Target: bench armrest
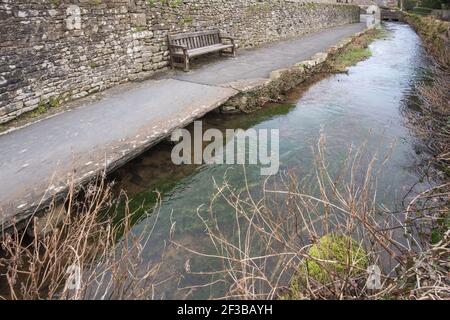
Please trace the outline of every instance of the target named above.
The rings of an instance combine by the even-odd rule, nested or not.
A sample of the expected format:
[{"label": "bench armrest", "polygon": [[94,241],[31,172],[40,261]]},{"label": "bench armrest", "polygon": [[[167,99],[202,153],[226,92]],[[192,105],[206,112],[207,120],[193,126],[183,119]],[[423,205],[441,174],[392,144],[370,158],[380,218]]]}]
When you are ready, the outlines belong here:
[{"label": "bench armrest", "polygon": [[224,39],[230,40],[233,45],[235,44],[235,38],[227,35],[220,35],[221,40]]},{"label": "bench armrest", "polygon": [[186,46],[182,45],[169,44],[169,48],[172,49],[180,49],[186,54],[188,49],[187,48]]}]

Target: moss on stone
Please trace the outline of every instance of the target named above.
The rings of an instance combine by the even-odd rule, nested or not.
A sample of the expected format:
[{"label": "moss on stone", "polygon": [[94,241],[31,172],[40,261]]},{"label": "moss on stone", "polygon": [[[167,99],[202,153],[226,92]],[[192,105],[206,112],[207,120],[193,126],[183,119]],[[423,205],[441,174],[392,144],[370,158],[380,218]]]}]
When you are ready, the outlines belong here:
[{"label": "moss on stone", "polygon": [[353,276],[364,271],[368,265],[368,261],[367,254],[360,244],[350,237],[341,235],[330,234],[324,236],[314,245],[309,249],[308,253],[311,258],[306,259],[305,267],[307,275],[321,283],[326,283],[332,280],[333,275],[345,277],[349,276]]},{"label": "moss on stone", "polygon": [[353,277],[365,272],[369,264],[367,253],[360,244],[349,236],[333,234],[334,233],[324,236],[308,250],[309,258],[308,257],[292,277],[288,292],[279,296],[280,300],[297,300],[305,298],[303,294],[307,284],[307,278],[326,284],[332,281],[334,276],[345,278],[348,277]]}]

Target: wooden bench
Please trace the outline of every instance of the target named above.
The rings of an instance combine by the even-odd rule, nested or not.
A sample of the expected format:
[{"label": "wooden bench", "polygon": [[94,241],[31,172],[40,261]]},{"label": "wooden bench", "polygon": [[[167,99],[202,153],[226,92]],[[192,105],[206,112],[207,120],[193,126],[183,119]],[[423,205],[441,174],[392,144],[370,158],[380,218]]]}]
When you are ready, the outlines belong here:
[{"label": "wooden bench", "polygon": [[[235,56],[236,48],[234,40],[232,37],[221,35],[219,30],[209,30],[203,31],[168,35],[168,41],[170,57],[170,63],[172,68],[177,67],[182,67],[186,72],[189,71],[189,65],[190,59],[205,54],[219,51],[229,53]],[[223,42],[223,40],[228,40],[228,43]]]}]

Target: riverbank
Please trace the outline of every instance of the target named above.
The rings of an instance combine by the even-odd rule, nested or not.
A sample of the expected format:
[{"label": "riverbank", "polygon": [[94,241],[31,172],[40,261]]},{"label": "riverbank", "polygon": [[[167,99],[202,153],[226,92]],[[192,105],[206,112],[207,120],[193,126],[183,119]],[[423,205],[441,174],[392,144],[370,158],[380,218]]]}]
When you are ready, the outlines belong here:
[{"label": "riverbank", "polygon": [[[429,75],[417,87],[417,95],[418,101],[414,104],[412,109],[405,112],[412,131],[426,147],[427,156],[423,166],[423,179],[432,179],[439,182],[437,186],[424,192],[413,205],[415,210],[423,210],[428,215],[433,217],[430,229],[428,233],[429,241],[432,245],[430,251],[436,250],[435,247],[443,247],[447,253],[450,247],[450,137],[449,123],[450,115],[450,23],[430,17],[425,17],[412,14],[405,14],[405,20],[413,27],[423,40],[424,46],[430,57]],[[421,203],[422,197],[433,198],[436,204],[434,209],[428,209]],[[441,261],[439,267],[448,269],[448,261]]]},{"label": "riverbank", "polygon": [[450,31],[450,22],[437,19],[433,17],[425,17],[418,15],[404,12],[404,20],[413,27],[416,32],[420,35],[423,40],[426,49],[443,67],[448,68],[450,61],[450,47],[449,43]]},{"label": "riverbank", "polygon": [[[282,41],[256,49],[241,51],[236,58],[215,59],[186,74],[177,71],[160,79],[122,86],[77,102],[79,106],[68,111],[0,135],[0,147],[3,151],[0,157],[2,179],[9,182],[0,186],[0,223],[4,229],[24,220],[45,208],[53,201],[62,201],[68,192],[69,184],[82,185],[105,172],[111,172],[167,137],[174,129],[185,126],[196,119],[241,95],[243,90],[247,91],[247,83],[268,82],[271,72],[306,59],[313,64],[308,70],[316,68],[317,61],[307,59],[313,54],[324,51],[342,41],[364,29],[366,24],[356,23],[328,29],[293,39]],[[258,92],[252,91],[252,96]]]},{"label": "riverbank", "polygon": [[[312,181],[306,177],[293,174],[283,178],[281,185],[273,186],[265,182],[260,195],[255,196],[254,187],[245,187],[242,193],[234,191],[234,185],[227,181],[217,187],[219,191],[212,198],[223,198],[228,200],[229,209],[237,215],[233,230],[245,230],[238,241],[226,232],[231,228],[219,220],[223,210],[211,208],[203,222],[209,236],[217,249],[215,256],[185,245],[179,246],[201,257],[219,260],[225,266],[224,277],[228,275],[231,283],[227,297],[301,299],[448,299],[450,292],[448,277],[448,225],[445,216],[448,212],[448,179],[434,176],[423,176],[424,163],[417,162],[419,174],[406,185],[398,185],[389,191],[401,193],[396,206],[386,207],[381,189],[376,188],[388,170],[383,165],[391,160],[370,148],[362,147],[337,165],[332,150],[341,148],[336,143],[326,144],[324,135],[314,149],[314,169]],[[382,79],[397,89],[396,93],[406,94],[405,103],[408,107],[418,94],[417,85],[423,82],[423,73],[428,67],[425,63],[406,85],[395,87],[393,74]],[[411,56],[393,58],[387,52],[388,48],[382,46],[377,53],[378,58],[374,64],[382,68],[380,72],[398,71],[405,61],[415,62]],[[329,88],[324,84],[315,94],[323,95],[323,99],[303,97],[310,103],[305,103],[301,112],[304,117],[315,102],[326,100]],[[360,121],[361,113],[383,114],[388,111],[379,104],[372,107],[357,109],[355,121]],[[409,39],[397,36],[413,54],[422,51],[409,43]],[[391,175],[412,175],[410,171],[398,167]],[[393,60],[391,68],[383,69],[382,56]],[[278,283],[284,277],[291,277],[290,286],[284,288]],[[336,135],[343,135],[348,139],[356,139],[347,131],[331,131]],[[337,104],[337,94],[351,94],[334,90],[331,105]],[[389,42],[393,51],[400,55],[402,51],[394,42]],[[415,130],[430,122],[419,116],[420,125],[410,129]],[[422,143],[413,144],[417,151],[410,155],[421,153]],[[384,97],[389,96],[389,87],[377,93]],[[263,252],[252,253],[253,247],[245,244],[255,244]],[[355,100],[347,100],[344,108],[348,110]],[[327,123],[324,127],[325,132],[336,124]],[[364,85],[355,85],[354,90],[364,90]],[[437,88],[447,92],[448,84]],[[360,83],[366,85],[366,79],[359,77]],[[299,117],[299,127],[306,127]],[[448,109],[448,104],[442,104],[438,107]],[[315,118],[307,118],[306,122],[314,122]],[[398,111],[405,107],[399,102]],[[348,54],[347,57],[367,55]],[[339,114],[335,109],[322,102],[326,106]],[[392,121],[404,122],[401,117]],[[448,117],[444,114],[441,120],[446,121]],[[306,156],[303,150],[301,164]],[[337,116],[336,122],[345,120]],[[377,124],[365,124],[371,128]],[[281,123],[285,129],[286,121]],[[433,143],[441,141],[430,139]]]},{"label": "riverbank", "polygon": [[[408,253],[399,248],[394,248],[388,243],[393,243],[395,236],[380,233],[373,241],[380,244],[387,253],[398,262],[394,277],[382,279],[382,271],[372,268],[367,280],[365,270],[370,268],[368,260],[375,252],[368,250],[363,241],[358,242],[352,239],[355,233],[339,223],[331,229],[339,230],[324,236],[313,233],[312,238],[320,239],[308,251],[303,258],[305,262],[294,275],[287,293],[281,296],[282,299],[327,298],[342,298],[348,295],[359,298],[394,299],[448,299],[450,295],[450,283],[448,279],[448,257],[450,250],[450,227],[449,212],[450,186],[448,182],[450,177],[449,160],[450,133],[447,128],[450,117],[450,73],[449,64],[450,58],[449,23],[429,17],[421,17],[416,15],[405,13],[404,18],[420,36],[430,59],[429,71],[414,88],[411,94],[414,98],[409,101],[404,111],[408,127],[420,140],[420,146],[426,149],[427,155],[418,166],[421,173],[419,180],[433,181],[432,186],[413,195],[412,189],[404,196],[411,199],[404,208],[406,220],[397,221],[399,227],[409,230],[420,230],[416,236],[411,236],[411,240],[416,237],[417,248],[409,247]],[[365,214],[363,219],[359,218],[354,223],[372,235],[379,222],[375,220],[367,221],[370,216]],[[314,230],[315,223],[311,222],[306,230]],[[322,202],[329,203],[329,197],[320,197]],[[333,260],[334,264],[326,263],[321,260]],[[338,190],[338,186],[332,185],[331,190]],[[376,292],[377,286],[385,290]],[[327,168],[323,166],[322,171],[327,173]],[[324,181],[321,185],[326,186],[328,182]],[[322,156],[326,152],[318,152]],[[357,277],[364,274],[363,279]],[[295,190],[289,190],[294,195]]]},{"label": "riverbank", "polygon": [[[168,151],[169,157],[165,162],[163,158],[158,166],[157,153],[150,152],[145,159],[142,167],[137,168],[138,174],[131,174],[132,182],[147,180],[138,190],[146,190],[141,194],[135,194],[136,188],[127,188],[122,184],[129,196],[123,194],[123,202],[112,202],[112,206],[120,212],[134,212],[133,218],[134,222],[138,221],[132,233],[140,235],[142,230],[152,229],[154,238],[150,241],[145,240],[141,247],[144,251],[139,254],[145,262],[141,269],[142,274],[146,274],[146,265],[153,263],[157,265],[163,264],[162,273],[154,282],[158,283],[167,278],[174,279],[168,289],[157,288],[157,292],[167,292],[168,296],[187,297],[190,289],[177,291],[178,278],[181,272],[183,282],[180,286],[190,286],[191,282],[184,284],[184,281],[196,276],[190,274],[190,270],[194,271],[203,266],[214,268],[221,266],[206,260],[200,260],[194,255],[187,255],[185,250],[198,250],[198,252],[211,249],[208,245],[208,240],[205,236],[202,221],[196,214],[196,210],[199,205],[208,204],[211,198],[215,198],[216,187],[211,184],[211,179],[215,177],[219,179],[222,175],[221,170],[226,170],[228,178],[235,177],[230,184],[240,192],[245,192],[245,188],[259,189],[262,182],[259,176],[254,176],[247,170],[247,178],[249,185],[245,186],[242,172],[237,168],[208,166],[201,169],[208,170],[202,175],[199,169],[193,170],[186,176],[184,171],[190,171],[191,167],[183,166],[174,167],[170,162],[170,150]],[[336,110],[332,110],[331,115],[327,112],[329,108],[322,105],[309,102],[302,113],[296,116],[292,114],[293,105],[267,107],[248,116],[244,115],[240,116],[211,114],[209,118],[215,119],[211,126],[220,129],[221,125],[227,128],[239,127],[245,129],[256,125],[260,122],[284,117],[282,134],[282,142],[289,144],[282,149],[297,150],[290,158],[289,162],[295,159],[297,165],[293,165],[293,169],[307,164],[310,157],[305,150],[309,148],[305,142],[311,139],[315,140],[314,136],[306,139],[304,134],[311,130],[316,132],[325,121],[327,128],[331,128],[337,123],[342,123],[347,129],[344,140],[335,141],[333,145],[346,149],[347,141],[355,129],[346,119],[353,118],[340,114],[341,106]],[[342,82],[336,82],[324,79],[322,89],[314,90],[320,92],[318,96],[325,97],[323,92],[329,92],[329,97],[332,104],[345,97],[351,97],[355,94],[354,83],[360,83],[360,80],[356,80],[343,73],[330,78],[340,77]],[[165,194],[165,204],[163,209],[157,199],[156,203],[157,209],[153,210],[152,198],[154,189],[147,184],[155,180],[154,175],[162,175],[166,173],[170,179],[177,177],[181,180],[186,180],[183,185],[175,189],[172,196]],[[213,207],[217,212],[218,220],[224,228],[234,226],[234,215],[230,216],[229,206],[221,204]],[[81,203],[77,207],[86,209],[84,216],[99,214],[97,206],[88,203],[84,204],[78,200],[72,199],[69,208],[74,204]],[[69,223],[65,224],[66,232],[74,235],[73,241],[84,243],[83,236],[78,241],[75,235],[84,235],[76,228],[85,224],[80,222],[73,225]],[[387,72],[375,73],[374,83],[380,85],[388,79],[384,76],[380,79],[379,75],[386,75]],[[56,248],[56,245],[49,245],[52,238],[49,234],[43,241],[43,247]],[[281,216],[279,221],[293,226],[290,216]],[[367,105],[360,109],[356,104],[356,109],[347,111],[353,114],[357,114],[362,110],[367,110]],[[364,128],[371,126],[374,122],[370,119],[368,123],[364,121],[357,121]],[[307,113],[308,109],[311,113],[323,112],[325,116],[317,118]],[[94,186],[85,191],[91,194],[101,194],[101,192],[93,192],[97,190]],[[251,254],[244,264],[258,262],[257,258],[253,259]],[[46,296],[46,292],[31,290],[32,294]],[[69,253],[68,263],[77,258],[75,254]],[[174,231],[173,237],[166,234],[166,227]],[[47,256],[51,257],[57,256],[61,260],[57,250]],[[373,98],[369,100],[374,102],[373,107],[368,109],[380,108]],[[281,150],[283,157],[283,162],[286,162],[286,150]],[[295,261],[303,255],[304,251],[298,249],[298,255]],[[46,261],[42,259],[33,264],[44,265]],[[271,297],[276,297],[280,293],[276,289]],[[144,178],[145,170],[153,175]],[[250,234],[256,237],[261,236],[257,231]],[[364,93],[370,93],[372,88],[365,88]],[[61,274],[54,279],[63,279],[65,275]],[[273,270],[266,269],[268,278]],[[314,212],[309,204],[306,210]],[[5,241],[13,245],[18,243],[13,241]],[[9,266],[14,265],[15,260],[5,262],[10,262]],[[216,298],[220,293],[213,289]],[[279,202],[279,209],[284,208],[283,204]],[[181,200],[174,203],[170,198]],[[347,79],[354,79],[349,83],[345,84]],[[292,268],[294,264],[286,264],[287,267]],[[194,297],[199,297],[200,292],[196,292]],[[147,213],[154,213],[151,217],[147,217]],[[379,90],[385,91],[384,84]],[[381,106],[391,106],[390,102]],[[132,210],[128,211],[128,205],[132,206]],[[8,252],[15,252],[20,251],[12,249]],[[32,285],[41,282],[28,282]],[[340,137],[339,133],[331,136]],[[120,186],[119,179],[114,179]],[[96,245],[95,241],[91,240],[92,245]],[[368,71],[361,70],[364,75]],[[282,201],[284,201],[284,197],[281,193]],[[80,295],[84,297],[89,297],[89,295]],[[258,252],[252,250],[254,255]],[[13,274],[10,279],[15,279]],[[18,255],[12,255],[13,259]],[[21,270],[25,267],[17,267]],[[56,270],[64,270],[63,267]],[[139,278],[133,276],[133,280]],[[291,124],[287,123],[290,118]],[[215,173],[216,169],[221,171]],[[60,237],[58,232],[56,238]],[[152,216],[159,216],[159,219]],[[246,169],[251,171],[251,167]],[[161,190],[159,185],[157,190]],[[85,257],[83,254],[78,256]],[[237,271],[237,275],[241,274]]]},{"label": "riverbank", "polygon": [[[211,114],[201,120],[215,128],[280,128],[282,146],[280,150],[282,169],[281,175],[269,180],[260,177],[258,167],[208,166],[187,167],[170,165],[170,148],[158,159],[158,151],[151,151],[126,166],[113,179],[119,190],[124,190],[120,197],[105,201],[119,216],[115,221],[112,214],[100,229],[109,230],[133,225],[131,233],[116,234],[122,245],[135,244],[137,256],[131,253],[113,255],[112,265],[126,267],[120,270],[110,269],[117,277],[106,297],[129,298],[144,298],[133,294],[142,292],[146,298],[177,298],[294,299],[443,299],[448,291],[445,266],[447,250],[444,241],[429,249],[429,239],[422,228],[434,218],[407,205],[419,200],[429,209],[437,197],[419,193],[405,198],[405,192],[421,178],[412,167],[416,158],[415,145],[402,124],[403,118],[400,110],[420,69],[422,53],[417,36],[407,25],[390,24],[393,35],[372,43],[372,57],[343,72],[324,78],[290,100],[291,104],[267,106],[250,114],[223,115]],[[73,199],[71,203],[84,210],[86,222],[66,223],[64,231],[74,236],[69,244],[74,248],[86,248],[87,242],[82,231],[84,225],[92,225],[88,217],[99,213],[98,200],[88,203]],[[5,241],[9,245],[11,255],[1,263],[17,273],[10,273],[9,283],[28,271],[27,264],[18,264],[23,242]],[[42,239],[42,249],[52,248],[45,257],[52,261],[65,261],[51,240],[63,235],[57,232]],[[29,297],[49,297],[41,281],[30,281],[22,288],[31,288]],[[74,252],[68,250],[67,264],[55,264],[60,271],[85,258],[88,251]],[[76,298],[91,298],[104,292],[92,290],[88,281]],[[367,268],[374,265],[380,268],[380,273],[373,267],[373,282],[367,286]],[[93,184],[84,191],[89,195],[104,194]],[[165,176],[170,186],[153,184],[156,177]],[[47,259],[31,259],[31,265],[45,267]],[[359,48],[353,48],[345,57],[361,57]],[[81,263],[93,280],[99,280],[87,264]],[[122,225],[120,216],[133,213],[131,220]],[[124,283],[136,289],[121,295]],[[60,273],[53,278],[64,284],[65,275]],[[429,184],[425,182],[413,191],[425,190]],[[90,244],[96,246],[96,238],[90,238]],[[154,193],[164,187],[164,194]],[[51,297],[59,298],[55,289]],[[103,234],[92,227],[92,233]],[[133,263],[127,264],[128,257],[132,257]]]},{"label": "riverbank", "polygon": [[314,54],[310,59],[299,62],[290,67],[271,71],[269,79],[250,79],[242,81],[235,81],[226,85],[240,92],[234,96],[221,106],[221,111],[225,113],[244,112],[248,113],[257,110],[269,102],[276,102],[283,101],[283,96],[289,91],[318,74],[324,74],[338,72],[345,72],[345,68],[354,64],[370,56],[370,52],[367,47],[370,42],[383,35],[382,30],[378,29],[366,29],[365,31],[357,33],[350,37],[342,39],[339,43],[329,48],[328,50]]}]

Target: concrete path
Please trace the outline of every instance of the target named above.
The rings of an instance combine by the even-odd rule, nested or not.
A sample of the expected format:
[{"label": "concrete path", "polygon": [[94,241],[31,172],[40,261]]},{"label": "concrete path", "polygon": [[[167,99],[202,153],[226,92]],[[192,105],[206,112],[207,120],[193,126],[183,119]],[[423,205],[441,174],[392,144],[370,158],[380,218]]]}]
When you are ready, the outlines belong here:
[{"label": "concrete path", "polygon": [[160,79],[130,84],[121,89],[111,89],[102,94],[103,98],[99,101],[87,103],[82,106],[0,136],[0,226],[7,227],[16,221],[20,221],[34,212],[37,207],[48,203],[56,196],[62,196],[66,190],[69,182],[82,183],[105,169],[112,171],[166,137],[176,128],[184,126],[227,101],[237,91],[222,85],[232,81],[268,77],[271,71],[290,66],[332,46],[344,38],[361,31],[365,28],[364,22],[329,29],[292,40],[282,41],[256,49],[239,51],[237,58],[216,58],[198,66],[193,62],[194,69],[189,74],[181,71],[170,72]]},{"label": "concrete path", "polygon": [[281,41],[254,49],[239,51],[237,58],[227,58],[220,60],[216,60],[198,66],[193,62],[193,71],[189,73],[180,71],[168,75],[175,79],[210,85],[221,85],[231,81],[261,78],[268,78],[272,70],[284,68],[309,58],[316,53],[325,51],[341,39],[361,31],[365,29],[365,24],[361,23],[357,23],[324,30],[301,37],[293,40]]}]

